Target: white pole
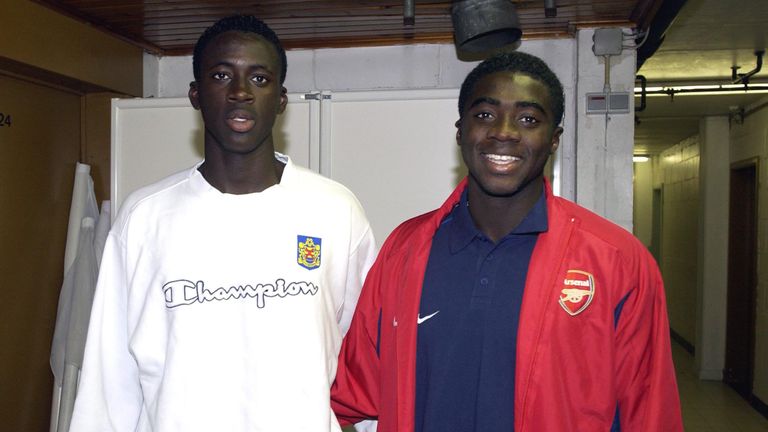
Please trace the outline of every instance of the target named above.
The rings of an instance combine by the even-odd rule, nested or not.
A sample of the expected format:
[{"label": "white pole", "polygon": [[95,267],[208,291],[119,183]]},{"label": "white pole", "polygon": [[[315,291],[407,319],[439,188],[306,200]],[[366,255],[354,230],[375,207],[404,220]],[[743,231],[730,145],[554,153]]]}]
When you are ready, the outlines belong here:
[{"label": "white pole", "polygon": [[50,432],[57,432],[58,419],[59,413],[59,408],[61,396],[61,392],[62,388],[54,381],[52,393],[51,415],[50,428]]},{"label": "white pole", "polygon": [[65,367],[61,398],[61,403],[59,408],[57,432],[68,432],[71,421],[75,398],[77,391],[77,387],[80,371],[78,367],[68,363]]}]

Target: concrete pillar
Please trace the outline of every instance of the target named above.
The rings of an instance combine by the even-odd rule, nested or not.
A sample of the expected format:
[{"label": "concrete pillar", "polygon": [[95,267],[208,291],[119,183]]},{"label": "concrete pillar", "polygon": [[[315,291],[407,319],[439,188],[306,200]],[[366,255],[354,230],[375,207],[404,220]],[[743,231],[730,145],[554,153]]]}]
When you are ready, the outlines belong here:
[{"label": "concrete pillar", "polygon": [[696,336],[695,367],[700,379],[721,380],[725,361],[727,286],[729,195],[730,160],[729,151],[730,146],[728,117],[724,116],[704,117],[700,122],[700,151],[699,174],[700,183],[698,256]]},{"label": "concrete pillar", "polygon": [[630,231],[632,230],[633,196],[632,178],[633,174],[634,119],[633,96],[636,58],[635,51],[626,49],[619,55],[610,57],[610,92],[629,92],[631,111],[624,114],[586,115],[586,93],[603,92],[605,84],[605,58],[596,56],[592,50],[594,29],[579,30],[577,37],[577,91],[576,202],[615,222]]}]

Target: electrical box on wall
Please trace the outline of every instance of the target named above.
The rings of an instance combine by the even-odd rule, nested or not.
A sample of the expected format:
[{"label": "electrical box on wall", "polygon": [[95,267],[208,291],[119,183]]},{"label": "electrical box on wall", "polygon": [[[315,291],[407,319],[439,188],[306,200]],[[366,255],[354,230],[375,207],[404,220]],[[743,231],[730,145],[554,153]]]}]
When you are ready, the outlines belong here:
[{"label": "electrical box on wall", "polygon": [[594,43],[592,48],[595,55],[599,56],[614,55],[618,55],[622,53],[623,34],[621,28],[602,28],[594,30],[593,41]]},{"label": "electrical box on wall", "polygon": [[630,94],[627,92],[618,92],[614,93],[610,93],[610,99],[607,93],[586,93],[586,111],[587,114],[605,114],[606,110],[610,113],[621,114],[630,112]]}]

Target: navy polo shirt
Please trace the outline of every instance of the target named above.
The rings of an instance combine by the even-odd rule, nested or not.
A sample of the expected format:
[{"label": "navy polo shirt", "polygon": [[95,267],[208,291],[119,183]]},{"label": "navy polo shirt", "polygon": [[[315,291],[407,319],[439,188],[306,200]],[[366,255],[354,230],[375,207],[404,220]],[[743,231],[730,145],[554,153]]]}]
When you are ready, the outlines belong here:
[{"label": "navy polo shirt", "polygon": [[465,190],[460,202],[443,221],[434,236],[424,280],[419,310],[417,338],[415,432],[474,431],[514,431],[514,402],[516,341],[520,308],[529,262],[539,233],[547,230],[546,202],[543,194],[521,223],[510,233],[495,244],[477,229],[470,215]]}]

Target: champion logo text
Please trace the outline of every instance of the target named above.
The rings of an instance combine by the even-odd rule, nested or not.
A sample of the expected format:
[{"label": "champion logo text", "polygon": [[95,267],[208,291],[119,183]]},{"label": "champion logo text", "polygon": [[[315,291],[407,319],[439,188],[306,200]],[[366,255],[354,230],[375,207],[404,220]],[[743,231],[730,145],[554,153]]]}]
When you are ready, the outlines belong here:
[{"label": "champion logo text", "polygon": [[258,308],[265,308],[266,298],[284,298],[288,296],[313,295],[318,293],[319,288],[311,282],[295,282],[287,283],[282,279],[277,279],[273,285],[269,283],[252,285],[241,285],[228,287],[206,288],[204,281],[177,280],[166,283],[162,287],[165,298],[166,308],[170,309],[182,306],[215,301],[227,301],[255,299]]}]

